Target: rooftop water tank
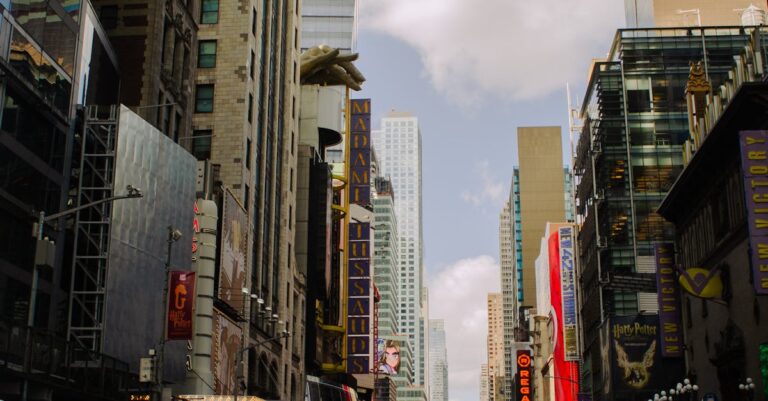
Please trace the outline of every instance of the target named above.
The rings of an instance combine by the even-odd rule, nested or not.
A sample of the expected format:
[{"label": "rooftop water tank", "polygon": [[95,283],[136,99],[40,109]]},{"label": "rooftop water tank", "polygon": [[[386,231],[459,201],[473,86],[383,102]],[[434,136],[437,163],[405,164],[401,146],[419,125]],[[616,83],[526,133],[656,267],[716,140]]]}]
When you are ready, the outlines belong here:
[{"label": "rooftop water tank", "polygon": [[752,4],[750,6],[743,10],[741,16],[741,22],[743,26],[747,26],[764,25],[766,21],[766,12]]}]

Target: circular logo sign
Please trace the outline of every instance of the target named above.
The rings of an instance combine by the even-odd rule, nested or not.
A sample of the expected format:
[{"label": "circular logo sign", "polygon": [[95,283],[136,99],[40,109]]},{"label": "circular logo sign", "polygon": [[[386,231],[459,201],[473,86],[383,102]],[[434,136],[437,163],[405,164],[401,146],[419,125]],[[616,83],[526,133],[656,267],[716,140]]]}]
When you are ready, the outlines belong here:
[{"label": "circular logo sign", "polygon": [[525,368],[529,367],[531,363],[530,356],[526,354],[522,354],[517,357],[517,363],[519,367],[521,367]]}]

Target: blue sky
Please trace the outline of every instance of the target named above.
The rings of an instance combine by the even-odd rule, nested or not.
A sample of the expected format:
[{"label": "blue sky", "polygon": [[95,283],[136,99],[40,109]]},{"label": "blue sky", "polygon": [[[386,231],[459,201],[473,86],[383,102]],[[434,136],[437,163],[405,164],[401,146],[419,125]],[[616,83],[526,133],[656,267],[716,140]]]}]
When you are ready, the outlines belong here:
[{"label": "blue sky", "polygon": [[486,293],[499,291],[498,215],[508,194],[513,166],[517,165],[516,130],[519,126],[562,125],[564,151],[569,148],[567,137],[568,132],[566,82],[570,82],[574,100],[582,99],[587,78],[587,70],[592,58],[605,56],[615,31],[623,22],[622,2],[613,0],[489,0],[474,2],[463,0],[361,0],[358,45],[360,60],[355,63],[367,79],[363,90],[354,96],[372,98],[374,129],[379,128],[379,121],[389,110],[408,111],[419,117],[423,144],[423,210],[425,265],[430,296],[430,318],[444,318],[446,322],[449,366],[449,392],[451,401],[478,400],[480,365],[486,361]]}]

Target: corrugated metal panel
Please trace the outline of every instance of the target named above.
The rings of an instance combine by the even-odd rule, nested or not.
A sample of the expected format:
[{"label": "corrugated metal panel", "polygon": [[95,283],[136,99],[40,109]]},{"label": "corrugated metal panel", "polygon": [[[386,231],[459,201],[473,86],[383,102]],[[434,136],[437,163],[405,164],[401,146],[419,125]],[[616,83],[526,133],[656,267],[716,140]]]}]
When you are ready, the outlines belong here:
[{"label": "corrugated metal panel", "polygon": [[638,294],[638,310],[648,312],[657,313],[659,309],[658,304],[658,298],[656,293],[640,292]]},{"label": "corrugated metal panel", "polygon": [[638,256],[637,259],[636,271],[639,273],[656,273],[655,258],[654,256]]}]

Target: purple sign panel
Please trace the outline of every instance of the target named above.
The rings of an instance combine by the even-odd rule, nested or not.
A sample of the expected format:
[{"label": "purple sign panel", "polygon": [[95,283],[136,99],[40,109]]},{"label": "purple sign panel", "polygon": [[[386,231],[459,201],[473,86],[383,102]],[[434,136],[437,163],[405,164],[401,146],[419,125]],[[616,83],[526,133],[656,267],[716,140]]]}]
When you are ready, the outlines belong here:
[{"label": "purple sign panel", "polygon": [[659,312],[659,318],[661,351],[662,357],[682,357],[682,332],[679,287],[674,265],[674,245],[670,243],[654,243],[655,254],[657,289]]},{"label": "purple sign panel", "polygon": [[370,175],[371,161],[371,150],[370,99],[352,99],[350,102],[351,113],[349,142],[350,156],[349,154],[350,169],[349,186],[350,190],[349,201],[352,204],[357,204],[362,206],[366,206],[370,204],[370,193],[371,179]]},{"label": "purple sign panel", "polygon": [[370,238],[370,223],[349,223],[349,235],[347,251],[348,255],[347,304],[346,312],[347,316],[347,373],[354,374],[370,373],[372,365],[373,340],[371,326],[373,305],[370,266],[371,245]]},{"label": "purple sign panel", "polygon": [[747,217],[751,254],[750,256],[754,279],[754,287],[757,295],[768,295],[768,142],[768,131],[741,131],[739,135],[741,152],[742,173],[744,182]]}]

